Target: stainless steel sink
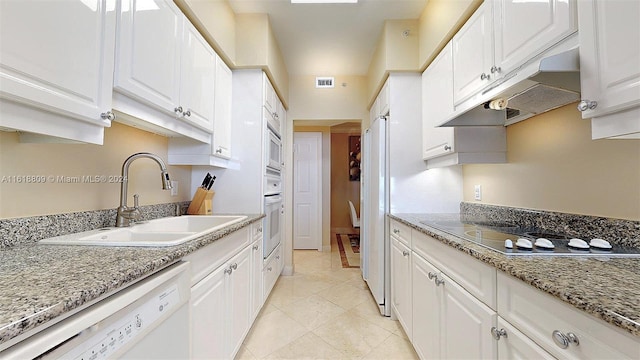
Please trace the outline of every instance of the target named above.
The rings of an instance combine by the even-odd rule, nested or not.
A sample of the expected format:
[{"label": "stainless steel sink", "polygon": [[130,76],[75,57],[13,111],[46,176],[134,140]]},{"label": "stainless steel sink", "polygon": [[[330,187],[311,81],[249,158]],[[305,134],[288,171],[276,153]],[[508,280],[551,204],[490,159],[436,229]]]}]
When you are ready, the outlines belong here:
[{"label": "stainless steel sink", "polygon": [[214,216],[189,216],[173,217],[157,219],[123,228],[114,228],[102,229],[44,239],[38,242],[45,244],[111,246],[165,247],[178,245],[198,237],[221,229],[225,227],[241,221],[247,218],[246,216]]}]

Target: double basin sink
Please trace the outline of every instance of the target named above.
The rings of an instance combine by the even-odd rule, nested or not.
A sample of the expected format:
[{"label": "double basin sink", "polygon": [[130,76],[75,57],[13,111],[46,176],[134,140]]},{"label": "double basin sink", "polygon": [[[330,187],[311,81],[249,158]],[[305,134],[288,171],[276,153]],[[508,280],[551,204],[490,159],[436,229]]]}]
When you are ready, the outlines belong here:
[{"label": "double basin sink", "polygon": [[38,242],[42,244],[77,245],[109,246],[165,247],[179,245],[195,238],[221,229],[244,220],[248,216],[218,215],[207,216],[195,215],[187,215],[185,216],[162,218],[139,223],[123,228],[106,228],[44,239]]}]

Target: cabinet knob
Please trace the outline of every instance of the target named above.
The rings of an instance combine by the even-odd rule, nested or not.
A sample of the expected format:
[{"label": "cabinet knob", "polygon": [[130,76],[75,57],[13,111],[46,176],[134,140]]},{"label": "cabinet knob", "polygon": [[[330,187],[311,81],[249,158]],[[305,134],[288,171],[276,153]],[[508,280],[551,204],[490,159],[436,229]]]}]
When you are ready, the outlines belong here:
[{"label": "cabinet knob", "polygon": [[262,233],[263,229],[260,227],[261,228],[257,228],[257,232],[260,233]]},{"label": "cabinet knob", "polygon": [[267,269],[270,273],[272,271],[272,267],[268,267]]},{"label": "cabinet knob", "polygon": [[222,153],[222,150],[219,146],[219,148],[215,150],[215,153],[219,154]]},{"label": "cabinet knob", "polygon": [[238,263],[235,263],[231,265],[230,268],[234,270],[237,270],[238,265],[236,264]]},{"label": "cabinet knob", "polygon": [[259,246],[257,245],[255,245],[251,248],[253,248],[253,250],[258,250]]},{"label": "cabinet knob", "polygon": [[405,250],[403,250],[402,255],[403,253],[403,257],[404,255],[405,257],[410,255],[410,252]]},{"label": "cabinet knob", "polygon": [[400,232],[400,230],[398,229],[393,229],[393,231],[395,234],[399,234]]},{"label": "cabinet knob", "polygon": [[487,73],[483,73],[480,75],[480,79],[483,80],[488,80],[490,79],[490,75],[486,74]]},{"label": "cabinet knob", "polygon": [[191,115],[191,114],[190,110],[188,110],[182,114],[185,116],[190,117]]},{"label": "cabinet knob", "polygon": [[577,336],[573,333],[569,332],[565,334],[558,330],[554,330],[552,333],[552,337],[554,341],[560,348],[565,349],[571,344],[578,346],[579,344],[579,340]]},{"label": "cabinet knob", "polygon": [[102,113],[101,112],[101,116],[100,114],[101,119],[106,120],[113,121],[116,119],[116,115],[111,111],[106,111],[108,112]]},{"label": "cabinet knob", "polygon": [[181,106],[177,106],[179,107],[174,108],[174,112],[179,113],[177,114],[182,114],[183,112],[183,108]]},{"label": "cabinet knob", "polygon": [[501,68],[494,65],[495,66],[492,66],[490,70],[492,74],[495,73],[499,73],[501,72]]},{"label": "cabinet knob", "polygon": [[490,331],[492,335],[495,340],[500,340],[500,339],[503,335],[505,338],[508,337],[505,329],[499,329],[499,330],[495,327],[491,327]]},{"label": "cabinet knob", "polygon": [[430,280],[434,280],[432,279],[437,278],[437,274],[436,274],[430,272],[428,273],[428,277]]},{"label": "cabinet knob", "polygon": [[580,101],[577,107],[578,110],[582,112],[588,110],[592,110],[596,108],[598,104],[597,103],[596,101],[587,100],[584,100]]},{"label": "cabinet knob", "polygon": [[225,275],[226,274],[230,274],[229,275],[234,271],[230,268],[228,268],[224,270]]},{"label": "cabinet knob", "polygon": [[448,145],[445,145],[444,148],[445,151],[448,151],[452,150],[452,147]]},{"label": "cabinet knob", "polygon": [[436,275],[435,280],[436,287],[437,286],[444,285],[445,283],[445,281],[441,279],[439,279]]}]

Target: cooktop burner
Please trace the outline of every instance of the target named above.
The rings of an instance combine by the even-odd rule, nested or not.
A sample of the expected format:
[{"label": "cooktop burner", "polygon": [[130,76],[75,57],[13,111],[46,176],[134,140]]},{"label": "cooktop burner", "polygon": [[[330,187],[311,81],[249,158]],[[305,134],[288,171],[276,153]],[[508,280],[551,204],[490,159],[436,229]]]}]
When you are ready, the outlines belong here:
[{"label": "cooktop burner", "polygon": [[573,255],[588,256],[635,257],[640,257],[640,249],[615,245],[601,239],[576,239],[560,234],[537,228],[528,228],[509,223],[493,222],[463,222],[454,220],[438,221],[430,221],[426,220],[421,223],[439,230],[462,238],[507,255],[546,255],[569,256]]}]

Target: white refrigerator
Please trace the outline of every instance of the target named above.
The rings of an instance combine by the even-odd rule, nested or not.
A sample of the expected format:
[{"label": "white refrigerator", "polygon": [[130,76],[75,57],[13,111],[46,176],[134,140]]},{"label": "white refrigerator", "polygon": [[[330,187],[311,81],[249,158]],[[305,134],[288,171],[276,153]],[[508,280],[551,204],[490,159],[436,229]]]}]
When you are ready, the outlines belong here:
[{"label": "white refrigerator", "polygon": [[363,277],[379,306],[381,315],[391,316],[390,252],[389,221],[387,213],[458,213],[462,195],[462,166],[453,166],[444,168],[428,169],[422,157],[422,127],[421,78],[420,74],[404,73],[391,73],[388,79],[389,99],[389,112],[374,119],[364,134],[363,139],[361,235],[361,260]]}]

